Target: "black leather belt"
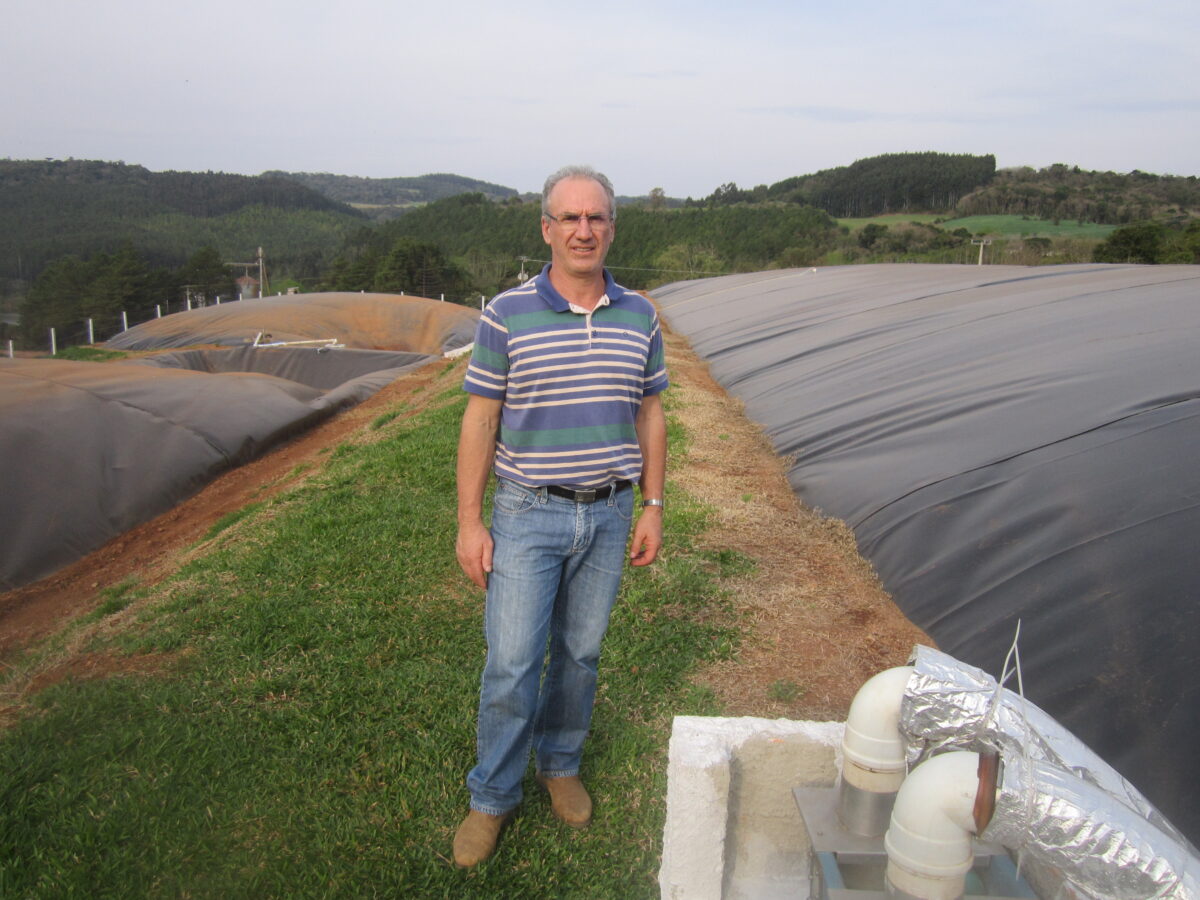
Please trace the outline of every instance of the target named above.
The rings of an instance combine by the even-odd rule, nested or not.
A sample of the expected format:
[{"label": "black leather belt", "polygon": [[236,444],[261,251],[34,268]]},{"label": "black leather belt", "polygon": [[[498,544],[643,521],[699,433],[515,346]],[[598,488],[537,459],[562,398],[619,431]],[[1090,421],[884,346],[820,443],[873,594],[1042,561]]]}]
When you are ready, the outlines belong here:
[{"label": "black leather belt", "polygon": [[631,487],[631,482],[626,480],[614,482],[608,485],[594,489],[579,490],[552,485],[546,487],[548,493],[557,496],[566,498],[578,503],[590,503],[600,500],[606,500],[618,491]]}]

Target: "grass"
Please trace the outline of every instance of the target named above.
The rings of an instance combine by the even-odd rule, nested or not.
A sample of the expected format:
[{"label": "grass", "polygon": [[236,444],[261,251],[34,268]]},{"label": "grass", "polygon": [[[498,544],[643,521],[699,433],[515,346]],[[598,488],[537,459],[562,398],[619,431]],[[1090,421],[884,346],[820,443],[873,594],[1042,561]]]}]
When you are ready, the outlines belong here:
[{"label": "grass", "polygon": [[120,351],[114,351],[88,346],[69,346],[58,351],[55,358],[77,361],[108,361],[128,358],[128,353]]},{"label": "grass", "polygon": [[886,226],[916,222],[930,224],[935,222],[941,217],[936,214],[915,213],[907,214],[901,213],[867,217],[850,217],[837,219],[838,224],[847,227],[852,231],[859,230],[868,224],[876,224]]},{"label": "grass", "polygon": [[874,217],[837,219],[839,224],[856,231],[871,223],[886,226],[915,222],[936,225],[943,230],[951,232],[959,228],[965,228],[972,234],[980,234],[1004,237],[1042,237],[1099,240],[1106,238],[1118,226],[1063,220],[1056,224],[1052,221],[1017,215],[974,216],[948,220],[944,216],[932,214],[894,214]]},{"label": "grass", "polygon": [[[0,897],[18,897],[654,897],[665,806],[666,741],[672,715],[719,713],[711,693],[688,682],[697,664],[734,653],[738,634],[720,580],[748,567],[745,557],[699,547],[708,512],[672,483],[666,556],[652,568],[629,572],[607,638],[585,773],[596,800],[596,822],[583,833],[558,825],[530,778],[525,800],[492,862],[466,873],[447,861],[452,833],[466,809],[465,774],[473,762],[475,706],[482,663],[481,598],[456,569],[453,457],[463,401],[446,372],[438,406],[419,415],[379,423],[369,443],[344,443],[303,486],[214,527],[211,549],[157,588],[121,585],[104,600],[105,613],[124,626],[92,630],[80,650],[99,655],[175,659],[167,672],[64,682],[24,699],[29,707],[0,739]],[[687,446],[680,424],[671,422],[675,454]]]},{"label": "grass", "polygon": [[1049,220],[1037,219],[1016,215],[996,215],[992,216],[974,216],[940,222],[939,227],[949,232],[963,227],[973,234],[980,234],[1010,237],[1030,237],[1069,238],[1093,240],[1102,240],[1112,233],[1118,226],[1062,220],[1058,223]]}]

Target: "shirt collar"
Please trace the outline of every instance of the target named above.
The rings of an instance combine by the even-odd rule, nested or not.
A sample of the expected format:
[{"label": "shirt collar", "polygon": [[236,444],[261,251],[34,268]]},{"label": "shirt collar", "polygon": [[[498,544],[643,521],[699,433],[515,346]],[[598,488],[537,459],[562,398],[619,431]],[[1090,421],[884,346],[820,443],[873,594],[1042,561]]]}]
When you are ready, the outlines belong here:
[{"label": "shirt collar", "polygon": [[[551,264],[546,264],[541,272],[533,279],[539,295],[551,308],[558,312],[575,311],[583,311],[566,300],[554,287],[550,280],[549,275]],[[606,267],[603,271],[605,286],[605,292],[596,305],[596,309],[610,304],[612,300],[618,296],[621,291]]]}]

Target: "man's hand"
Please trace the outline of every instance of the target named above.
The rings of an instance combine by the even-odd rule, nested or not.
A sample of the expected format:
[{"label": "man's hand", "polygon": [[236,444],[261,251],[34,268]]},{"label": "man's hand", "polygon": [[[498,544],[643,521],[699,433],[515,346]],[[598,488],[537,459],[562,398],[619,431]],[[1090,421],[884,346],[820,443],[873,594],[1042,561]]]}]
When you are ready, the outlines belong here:
[{"label": "man's hand", "polygon": [[663,512],[662,507],[646,507],[638,518],[634,526],[630,552],[630,562],[632,566],[647,566],[654,562],[662,545],[662,522]]},{"label": "man's hand", "polygon": [[479,587],[486,590],[487,584],[487,574],[492,571],[493,548],[494,544],[490,534],[481,521],[468,526],[460,527],[456,542],[456,555],[461,568],[470,579]]}]

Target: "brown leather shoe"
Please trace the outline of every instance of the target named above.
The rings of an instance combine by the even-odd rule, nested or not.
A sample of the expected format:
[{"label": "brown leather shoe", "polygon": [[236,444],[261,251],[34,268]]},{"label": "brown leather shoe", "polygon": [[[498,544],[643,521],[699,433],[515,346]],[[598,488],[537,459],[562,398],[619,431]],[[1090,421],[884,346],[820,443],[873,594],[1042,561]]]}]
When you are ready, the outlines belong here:
[{"label": "brown leather shoe", "polygon": [[457,830],[453,843],[453,854],[455,865],[466,869],[475,866],[491,857],[495,850],[501,829],[511,814],[494,815],[471,809]]},{"label": "brown leather shoe", "polygon": [[546,777],[539,773],[536,776],[537,782],[550,793],[552,813],[564,823],[574,828],[584,828],[590,823],[592,815],[592,802],[579,776]]}]

